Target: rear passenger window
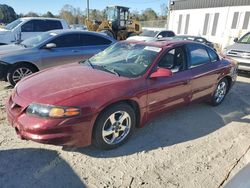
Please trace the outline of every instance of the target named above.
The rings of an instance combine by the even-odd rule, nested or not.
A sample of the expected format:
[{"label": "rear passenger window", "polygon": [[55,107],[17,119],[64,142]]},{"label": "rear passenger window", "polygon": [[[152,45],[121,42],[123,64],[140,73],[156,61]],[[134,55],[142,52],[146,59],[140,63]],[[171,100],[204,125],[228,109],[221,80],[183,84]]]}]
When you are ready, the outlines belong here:
[{"label": "rear passenger window", "polygon": [[210,59],[208,54],[206,50],[202,45],[194,44],[188,44],[190,45],[186,45],[188,46],[188,50],[190,55],[190,65],[189,65],[191,68],[199,66],[207,63],[210,62]]},{"label": "rear passenger window", "polygon": [[211,62],[216,62],[220,59],[219,58],[216,52],[215,53],[212,49],[208,48],[207,49]]},{"label": "rear passenger window", "polygon": [[80,37],[81,45],[84,46],[100,45],[108,45],[112,43],[113,42],[103,37],[95,35],[87,34],[81,34]]}]

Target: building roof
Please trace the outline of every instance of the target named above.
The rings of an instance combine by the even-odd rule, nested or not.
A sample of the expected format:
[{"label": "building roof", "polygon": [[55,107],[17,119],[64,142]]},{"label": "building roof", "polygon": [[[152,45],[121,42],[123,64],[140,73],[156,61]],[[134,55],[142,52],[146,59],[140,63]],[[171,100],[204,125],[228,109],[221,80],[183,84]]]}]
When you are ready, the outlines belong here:
[{"label": "building roof", "polygon": [[176,10],[191,9],[208,8],[220,7],[231,6],[245,6],[249,5],[250,7],[250,0],[171,0],[172,4],[171,7],[170,5],[171,10]]}]

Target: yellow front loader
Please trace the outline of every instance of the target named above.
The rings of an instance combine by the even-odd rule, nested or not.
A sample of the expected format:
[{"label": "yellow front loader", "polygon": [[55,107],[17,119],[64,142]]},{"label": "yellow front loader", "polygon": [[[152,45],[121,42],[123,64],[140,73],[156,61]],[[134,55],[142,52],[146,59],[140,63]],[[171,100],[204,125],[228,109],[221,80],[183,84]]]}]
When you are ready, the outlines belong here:
[{"label": "yellow front loader", "polygon": [[129,18],[129,9],[128,7],[116,6],[111,6],[106,9],[107,20],[100,21],[91,21],[87,19],[86,19],[85,23],[89,31],[103,32],[107,34],[109,36],[118,40],[124,40],[130,36],[132,36],[140,34],[142,30],[140,22]]}]

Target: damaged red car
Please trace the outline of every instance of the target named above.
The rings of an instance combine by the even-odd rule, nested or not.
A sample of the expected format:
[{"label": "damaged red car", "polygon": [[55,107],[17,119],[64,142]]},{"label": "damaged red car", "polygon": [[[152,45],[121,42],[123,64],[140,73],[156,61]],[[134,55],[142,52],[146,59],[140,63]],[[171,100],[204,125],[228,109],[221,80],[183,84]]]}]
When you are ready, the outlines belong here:
[{"label": "damaged red car", "polygon": [[221,57],[211,48],[199,43],[184,41],[159,41],[150,42],[120,42],[113,45],[86,61],[45,70],[25,78],[17,84],[7,102],[6,108],[9,122],[21,138],[41,143],[66,146],[86,146],[92,144],[103,149],[111,149],[119,146],[128,140],[136,127],[143,127],[146,122],[162,112],[197,101],[208,101],[213,105],[220,105],[236,80],[237,65],[230,60]]}]

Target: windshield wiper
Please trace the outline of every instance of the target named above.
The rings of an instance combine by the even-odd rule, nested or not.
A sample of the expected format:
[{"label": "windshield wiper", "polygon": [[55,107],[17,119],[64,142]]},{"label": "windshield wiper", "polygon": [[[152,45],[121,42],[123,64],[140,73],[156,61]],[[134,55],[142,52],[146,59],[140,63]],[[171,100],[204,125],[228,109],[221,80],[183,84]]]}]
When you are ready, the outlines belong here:
[{"label": "windshield wiper", "polygon": [[14,44],[22,46],[25,48],[27,48],[27,46],[25,44],[19,43],[18,42]]},{"label": "windshield wiper", "polygon": [[84,61],[80,61],[80,63],[87,63],[91,68],[95,69],[93,64],[88,60],[88,59]]},{"label": "windshield wiper", "polygon": [[108,67],[106,66],[102,66],[102,68],[113,74],[114,74],[120,77],[120,74],[113,68]]}]

